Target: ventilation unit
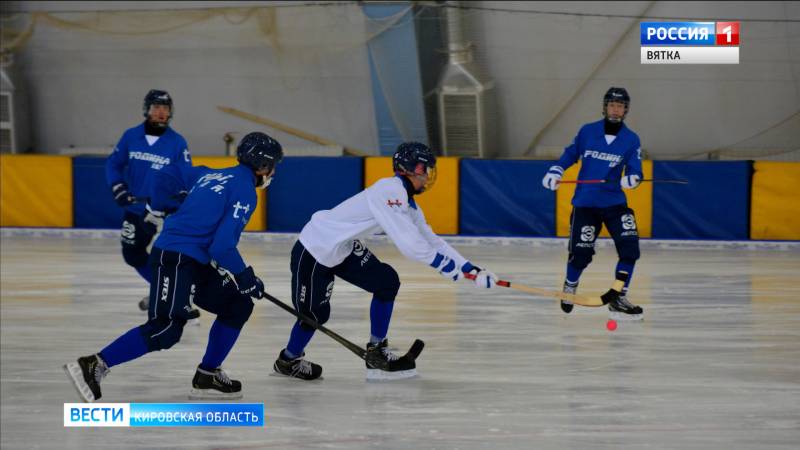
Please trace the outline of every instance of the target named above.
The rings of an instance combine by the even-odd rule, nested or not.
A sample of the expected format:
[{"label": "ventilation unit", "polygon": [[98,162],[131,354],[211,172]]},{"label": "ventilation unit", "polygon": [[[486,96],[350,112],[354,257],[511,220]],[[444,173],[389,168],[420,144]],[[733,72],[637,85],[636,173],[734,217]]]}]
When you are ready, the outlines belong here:
[{"label": "ventilation unit", "polygon": [[26,113],[25,104],[22,100],[24,93],[20,88],[21,83],[17,82],[18,78],[12,69],[11,54],[5,54],[0,62],[0,153],[19,153],[26,150],[29,143],[27,129],[25,121]]},{"label": "ventilation unit", "polygon": [[437,94],[441,144],[444,156],[487,157],[494,152],[492,138],[493,128],[488,121],[494,117],[492,99],[493,82],[481,80],[473,59],[472,44],[464,40],[460,12],[457,2],[447,2],[446,15],[448,60],[436,90]]}]

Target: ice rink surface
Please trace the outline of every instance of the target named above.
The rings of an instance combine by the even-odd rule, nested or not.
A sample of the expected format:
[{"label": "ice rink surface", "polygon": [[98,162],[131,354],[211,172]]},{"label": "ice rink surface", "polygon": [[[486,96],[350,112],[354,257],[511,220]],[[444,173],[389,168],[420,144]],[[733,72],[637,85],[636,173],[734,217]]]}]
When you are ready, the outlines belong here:
[{"label": "ice rink surface", "polygon": [[[616,332],[606,331],[606,309],[577,308],[571,315],[562,314],[556,302],[507,289],[477,290],[467,282],[449,283],[428,267],[404,259],[391,243],[367,242],[371,251],[398,270],[402,284],[390,330],[390,344],[402,352],[418,337],[428,344],[417,362],[420,378],[394,382],[366,383],[363,362],[327,336],[318,333],[307,349],[307,358],[324,366],[324,381],[304,382],[270,375],[274,359],[286,343],[293,318],[267,301],[259,303],[224,368],[243,383],[244,402],[264,403],[267,419],[264,428],[63,428],[63,403],[79,400],[61,365],[97,350],[147,317],[135,305],[147,291],[145,284],[123,261],[114,231],[104,237],[58,234],[29,236],[3,231],[1,246],[0,356],[2,448],[153,448],[232,449],[286,448],[341,449],[621,449],[667,448],[694,449],[797,449],[800,435],[800,245],[774,251],[739,246],[663,248],[643,242],[643,256],[637,266],[629,299],[646,309],[643,323],[620,322]],[[204,352],[212,315],[204,314],[199,327],[186,326],[180,344],[113,369],[102,385],[104,402],[185,402],[196,365]],[[566,257],[564,240],[496,241],[486,239],[454,244],[467,258],[509,280],[544,288],[560,288]],[[244,235],[240,248],[274,296],[289,301],[289,257],[292,235],[265,241]],[[368,339],[370,295],[337,279],[332,299],[330,328],[361,345]],[[584,275],[579,293],[600,294],[609,288],[617,255],[603,244]]]}]

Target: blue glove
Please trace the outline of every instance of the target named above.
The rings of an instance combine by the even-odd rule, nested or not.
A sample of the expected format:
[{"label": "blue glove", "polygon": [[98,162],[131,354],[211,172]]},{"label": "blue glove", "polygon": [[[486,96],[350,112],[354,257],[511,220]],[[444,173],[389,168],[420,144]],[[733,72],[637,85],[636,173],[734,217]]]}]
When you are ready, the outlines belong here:
[{"label": "blue glove", "polygon": [[551,166],[544,178],[543,177],[542,183],[544,187],[553,191],[557,190],[559,186],[559,182],[563,175],[564,169],[559,166]]},{"label": "blue glove", "polygon": [[265,288],[261,279],[255,275],[252,267],[248,266],[245,270],[235,276],[236,281],[240,294],[245,295],[259,299],[264,298]]},{"label": "blue glove", "polygon": [[123,182],[116,183],[112,187],[112,193],[117,204],[121,207],[125,207],[130,205],[134,203],[134,197],[129,193],[127,184]]}]

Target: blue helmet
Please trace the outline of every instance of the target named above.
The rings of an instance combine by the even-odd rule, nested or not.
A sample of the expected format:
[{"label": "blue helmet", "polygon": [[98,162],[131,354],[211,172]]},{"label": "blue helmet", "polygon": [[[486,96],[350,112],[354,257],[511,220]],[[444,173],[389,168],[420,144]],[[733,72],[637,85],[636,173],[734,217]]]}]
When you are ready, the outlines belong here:
[{"label": "blue helmet", "polygon": [[436,158],[433,153],[427,145],[417,142],[404,142],[398,146],[393,156],[393,169],[396,174],[415,175],[421,175],[426,174],[428,177],[426,184],[417,192],[420,193],[430,189],[433,185],[436,179]]},{"label": "blue helmet", "polygon": [[168,121],[172,118],[174,110],[172,98],[166,91],[153,89],[146,94],[143,105],[143,113],[144,117],[148,118],[151,105],[167,105],[170,109],[170,113]]},{"label": "blue helmet", "polygon": [[419,174],[423,173],[428,168],[434,168],[436,164],[436,158],[430,148],[424,144],[417,142],[404,142],[398,146],[393,156],[393,170],[396,172],[405,172]]},{"label": "blue helmet", "polygon": [[260,171],[266,168],[269,173],[283,159],[283,150],[281,145],[274,139],[264,133],[258,132],[251,132],[242,138],[237,149],[237,160],[242,164],[250,168],[254,171]]},{"label": "blue helmet", "polygon": [[625,107],[625,111],[621,120],[623,120],[627,114],[629,109],[630,100],[630,96],[625,88],[617,87],[610,87],[604,96],[603,101],[603,112],[604,118],[607,114],[607,107],[608,103],[613,102],[622,103]]}]

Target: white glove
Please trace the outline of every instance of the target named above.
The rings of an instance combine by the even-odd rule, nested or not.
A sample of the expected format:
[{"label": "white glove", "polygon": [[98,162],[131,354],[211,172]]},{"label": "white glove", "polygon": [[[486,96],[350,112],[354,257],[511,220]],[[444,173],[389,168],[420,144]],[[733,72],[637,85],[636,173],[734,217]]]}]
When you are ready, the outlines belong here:
[{"label": "white glove", "polygon": [[474,281],[477,288],[482,289],[487,289],[491,288],[495,286],[498,279],[495,274],[485,269],[481,269],[476,275],[476,277]]},{"label": "white glove", "polygon": [[163,228],[164,218],[165,220],[165,215],[163,212],[157,211],[150,209],[149,205],[146,205],[146,212],[143,221],[153,224],[157,230],[157,234],[159,234]]},{"label": "white glove", "polygon": [[641,179],[639,175],[628,175],[623,177],[620,181],[621,187],[624,189],[633,189],[637,187],[641,183]]},{"label": "white glove", "polygon": [[460,279],[463,274],[456,264],[455,261],[448,257],[441,254],[437,254],[434,260],[431,264],[442,276],[452,281],[456,281]]},{"label": "white glove", "polygon": [[556,192],[559,186],[559,182],[563,175],[564,170],[559,166],[551,166],[547,173],[542,180],[542,185],[546,188]]},{"label": "white glove", "polygon": [[468,260],[461,268],[462,272],[474,275],[474,282],[476,287],[480,289],[487,289],[496,285],[498,279],[496,275],[489,271],[473,265]]}]

